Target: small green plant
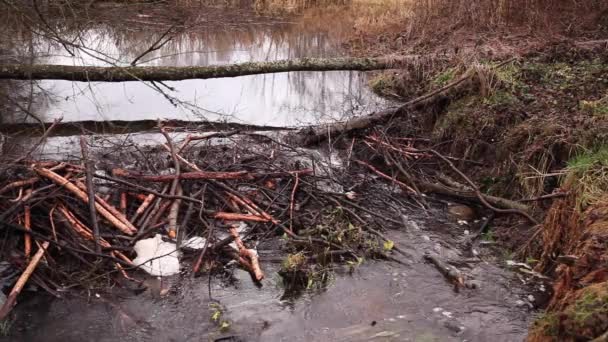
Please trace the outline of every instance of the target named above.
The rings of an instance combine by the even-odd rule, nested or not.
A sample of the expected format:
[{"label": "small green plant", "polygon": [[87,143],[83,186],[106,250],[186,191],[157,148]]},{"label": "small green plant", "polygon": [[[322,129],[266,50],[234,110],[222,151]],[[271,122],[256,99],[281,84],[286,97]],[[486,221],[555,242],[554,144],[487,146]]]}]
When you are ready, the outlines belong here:
[{"label": "small green plant", "polygon": [[557,336],[559,332],[559,321],[556,314],[547,312],[539,316],[536,320],[534,324],[541,329],[543,333],[549,336]]},{"label": "small green plant", "polygon": [[571,316],[573,321],[578,327],[583,328],[587,325],[593,322],[593,316],[602,315],[608,312],[608,296],[599,296],[594,292],[589,291],[576,301],[572,310]]},{"label": "small green plant", "polygon": [[438,87],[442,87],[454,79],[457,69],[455,68],[449,68],[439,74],[430,82],[434,85]]},{"label": "small green plant", "polygon": [[491,242],[495,242],[495,240],[496,240],[493,232],[491,231],[493,230],[490,230],[482,234],[482,239],[485,241]]},{"label": "small green plant", "polygon": [[229,330],[231,326],[230,321],[223,319],[224,313],[223,309],[221,305],[217,303],[210,303],[209,305],[209,309],[211,312],[211,320],[219,329],[221,333],[225,332]]}]

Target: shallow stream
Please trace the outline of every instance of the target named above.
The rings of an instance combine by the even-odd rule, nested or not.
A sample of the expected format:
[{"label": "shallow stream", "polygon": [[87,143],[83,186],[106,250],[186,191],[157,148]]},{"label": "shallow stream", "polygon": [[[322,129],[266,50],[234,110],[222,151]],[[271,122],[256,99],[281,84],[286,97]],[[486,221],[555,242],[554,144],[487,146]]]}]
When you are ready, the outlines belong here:
[{"label": "shallow stream", "polygon": [[[224,318],[230,325],[229,331],[222,333],[212,321],[207,278],[174,277],[169,295],[161,297],[149,292],[137,295],[117,288],[78,296],[66,293],[63,299],[53,299],[39,293],[24,296],[16,310],[18,319],[11,328],[11,336],[2,340],[27,341],[192,341],[213,340],[236,341],[522,341],[531,317],[527,289],[522,278],[504,269],[502,259],[478,259],[463,270],[480,284],[480,289],[464,289],[458,292],[434,267],[423,260],[425,251],[434,251],[448,259],[464,259],[458,246],[466,231],[475,229],[476,225],[462,226],[439,209],[426,213],[404,208],[404,227],[387,233],[395,243],[410,254],[405,265],[383,261],[367,261],[353,270],[337,270],[326,286],[294,298],[286,298],[277,273],[282,255],[272,246],[259,246],[262,266],[268,276],[257,288],[247,273],[236,269],[230,282],[211,278],[212,297],[222,308]],[[166,119],[193,121],[209,120],[259,126],[292,127],[344,119],[349,116],[365,114],[388,104],[370,92],[364,72],[296,72],[211,80],[195,80],[157,84],[136,82],[114,83],[92,83],[56,81],[5,84],[29,96],[28,108],[47,123],[60,116],[66,122],[117,120],[128,121]],[[177,66],[222,64],[307,57],[336,57],[345,53],[340,47],[340,33],[348,30],[352,22],[338,11],[323,15],[317,8],[314,13],[275,18],[244,11],[210,9],[201,13],[196,25],[181,32],[161,48],[145,56],[142,65]],[[88,65],[107,65],[102,59],[118,65],[128,64],[149,47],[169,26],[156,22],[154,17],[142,11],[122,20],[94,23],[74,34],[74,39],[91,49],[71,56],[59,44],[35,40],[36,63]],[[41,151],[42,156],[66,157],[79,154],[74,135],[50,138]],[[126,139],[141,144],[154,144],[156,131],[130,132],[124,134],[98,135],[93,139]],[[16,111],[14,116],[3,116],[3,123],[32,122]]]}]

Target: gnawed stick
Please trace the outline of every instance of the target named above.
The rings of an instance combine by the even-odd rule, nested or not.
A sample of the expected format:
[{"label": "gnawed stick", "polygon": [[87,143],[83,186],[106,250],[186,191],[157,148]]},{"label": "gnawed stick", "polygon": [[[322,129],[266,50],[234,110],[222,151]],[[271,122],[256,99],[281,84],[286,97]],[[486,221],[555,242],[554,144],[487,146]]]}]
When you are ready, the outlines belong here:
[{"label": "gnawed stick", "polygon": [[[68,210],[63,204],[59,204],[57,207],[58,212],[62,215],[69,224],[72,229],[79,235],[86,240],[95,241],[95,237],[89,228],[87,227],[74,216],[75,215]],[[112,255],[121,259],[129,264],[133,264],[131,260],[122,253],[118,251],[112,251],[111,253]],[[112,245],[103,238],[99,238],[99,246],[106,248],[112,248]]]},{"label": "gnawed stick", "polygon": [[25,186],[32,185],[41,179],[38,177],[33,177],[23,180],[16,181],[9,184],[0,189],[0,194],[2,194],[13,189],[20,188]]},{"label": "gnawed stick", "polygon": [[127,208],[127,193],[123,191],[123,192],[120,193],[120,200],[119,207],[121,214],[125,216],[126,218]]},{"label": "gnawed stick", "polygon": [[[175,199],[172,203],[169,211],[168,218],[168,234],[169,238],[173,239],[177,238],[178,228],[179,230],[177,221],[181,202],[181,199]],[[180,186],[178,182],[176,192],[171,195],[181,196],[183,194],[181,184]],[[179,248],[179,246],[176,247]]]},{"label": "gnawed stick", "polygon": [[153,194],[148,194],[145,199],[137,209],[136,211],[130,220],[130,222],[134,223],[140,215],[142,215],[151,203],[152,203],[156,196]]},{"label": "gnawed stick", "polygon": [[28,265],[15,284],[13,288],[7,298],[4,304],[0,310],[0,321],[5,319],[12,309],[16,301],[17,297],[25,285],[37,266],[44,254],[49,245],[49,241],[46,241],[41,244],[39,249],[33,257]]},{"label": "gnawed stick", "polygon": [[[72,193],[84,202],[88,204],[89,202],[87,194],[67,179],[48,169],[34,167],[34,171],[44,177],[49,179],[61,187],[63,187]],[[95,208],[101,215],[119,230],[128,235],[132,235],[136,232],[136,228],[131,224],[126,224],[117,218],[96,201]]]},{"label": "gnawed stick", "polygon": [[[27,202],[24,206],[24,227],[29,230],[31,230],[31,208],[30,206]],[[24,252],[26,259],[29,259],[31,254],[31,235],[27,233],[25,234],[24,235]],[[31,193],[32,189],[28,189],[28,192]]]},{"label": "gnawed stick", "polygon": [[[95,203],[98,203],[120,221],[126,225],[132,225],[130,221],[115,207],[112,205],[105,199],[97,195],[94,195]],[[80,181],[76,180],[74,183],[78,188],[84,192],[89,193],[88,188]],[[132,227],[137,230],[134,226]]]},{"label": "gnawed stick", "polygon": [[252,201],[250,199],[243,195],[238,196],[229,192],[225,192],[229,197],[237,203],[243,206],[253,214],[256,215],[256,214],[277,225],[279,222],[269,214],[260,208]]},{"label": "gnawed stick", "polygon": [[[260,267],[258,258],[257,253],[253,250],[246,248],[240,237],[236,228],[231,226],[230,233],[234,240],[238,248],[240,256],[239,261],[246,267],[250,267],[249,270],[253,274],[256,281],[260,281],[265,277]],[[240,260],[241,259],[246,259],[244,260]]]},{"label": "gnawed stick", "polygon": [[263,222],[268,222],[271,221],[263,217],[257,215],[247,214],[236,213],[222,212],[217,212],[210,215],[212,217],[216,219],[221,219],[229,221],[242,221]]}]

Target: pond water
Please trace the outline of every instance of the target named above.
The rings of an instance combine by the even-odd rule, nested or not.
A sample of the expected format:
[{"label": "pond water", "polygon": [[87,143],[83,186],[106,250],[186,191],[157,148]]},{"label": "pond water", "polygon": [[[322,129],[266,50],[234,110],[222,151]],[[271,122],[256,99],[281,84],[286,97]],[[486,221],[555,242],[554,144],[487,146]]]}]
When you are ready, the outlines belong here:
[{"label": "pond water", "polygon": [[[463,257],[455,246],[466,229],[447,218],[441,210],[432,211],[429,216],[412,210],[408,214],[412,224],[402,230],[387,233],[397,245],[412,255],[406,264],[368,261],[351,273],[337,271],[327,287],[294,299],[285,297],[275,272],[279,266],[268,253],[277,252],[270,247],[259,246],[261,264],[268,275],[260,287],[254,286],[248,274],[235,269],[230,285],[215,278],[211,280],[212,297],[220,302],[231,330],[223,334],[212,321],[206,278],[175,277],[170,295],[162,298],[147,293],[136,295],[126,290],[110,289],[80,296],[67,295],[62,299],[52,299],[43,295],[25,296],[16,310],[18,318],[11,329],[11,335],[0,340],[38,341],[203,341],[369,341],[520,341],[524,338],[530,315],[528,306],[521,305],[528,295],[519,278],[490,262],[479,260],[466,271],[481,283],[481,289],[457,292],[433,266],[423,261],[423,252],[433,250],[448,258]],[[362,115],[386,106],[387,102],[370,93],[364,72],[295,72],[212,80],[195,80],[157,84],[136,82],[114,83],[91,83],[60,81],[10,82],[26,98],[23,105],[47,123],[58,117],[70,122],[114,120],[131,121],[160,118],[199,121],[204,119],[262,126],[289,127],[343,119],[355,115]],[[144,56],[142,65],[186,66],[274,60],[303,57],[335,57],[345,53],[340,48],[340,33],[351,25],[350,19],[339,11],[277,18],[256,15],[249,12],[209,9],[161,48]],[[128,64],[155,42],[170,26],[144,11],[119,20],[100,20],[89,23],[73,34],[73,41],[90,48],[70,56],[60,44],[36,39],[34,62],[82,65]],[[78,148],[75,138],[56,137],[48,141],[45,151],[58,157],[77,156]],[[3,114],[3,123],[23,122],[23,114],[14,110]],[[137,143],[155,139],[147,132],[137,136]],[[96,136],[92,141],[105,140],[105,136]],[[120,140],[128,137],[111,135]]]},{"label": "pond water", "polygon": [[[64,122],[92,120],[96,121],[115,120],[172,119],[201,121],[206,120],[275,127],[298,126],[343,119],[347,117],[368,113],[386,103],[369,91],[365,74],[354,71],[331,72],[292,72],[231,78],[158,83],[142,82],[107,83],[46,80],[36,82],[38,96],[30,106],[32,112],[47,122],[62,116]],[[321,22],[331,18],[313,19],[303,16],[276,18],[257,15],[251,12],[196,8],[204,15],[176,28],[167,36],[172,38],[159,49],[140,57],[138,64],[144,66],[204,66],[259,61],[268,61],[306,57],[337,57],[343,54],[336,32],[350,23],[346,17],[341,21],[333,16],[331,24]],[[83,49],[67,49],[61,44],[47,40],[36,40],[35,63],[73,65],[128,65],[157,41],[172,26],[156,22],[157,18],[144,12],[131,15],[126,21],[92,23],[66,34]]]}]

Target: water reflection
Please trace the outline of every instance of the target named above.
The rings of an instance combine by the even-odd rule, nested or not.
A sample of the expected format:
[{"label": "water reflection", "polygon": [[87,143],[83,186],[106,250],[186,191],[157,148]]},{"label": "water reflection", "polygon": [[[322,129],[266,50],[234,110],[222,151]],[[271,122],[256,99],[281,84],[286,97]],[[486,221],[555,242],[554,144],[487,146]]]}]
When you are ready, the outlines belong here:
[{"label": "water reflection", "polygon": [[[32,111],[47,121],[62,115],[66,121],[101,120],[135,120],[155,118],[225,121],[258,125],[281,126],[296,126],[341,119],[370,112],[382,102],[367,89],[365,75],[359,72],[345,71],[341,72],[297,72],[250,76],[227,79],[197,80],[160,83],[127,82],[123,83],[91,83],[47,80],[38,82],[37,87],[48,96],[35,102]],[[201,23],[192,25],[187,29],[183,28],[163,47],[141,58],[141,65],[169,66],[208,65],[308,57],[331,57],[340,55],[336,40],[323,25],[311,25],[300,17],[287,21],[256,17],[250,13],[246,16],[241,14],[240,19],[226,20],[226,25]],[[155,27],[152,32],[123,25],[99,24],[76,33],[68,39],[88,48],[74,51],[72,57],[62,45],[43,40],[37,42],[39,59],[35,62],[74,65],[127,65],[157,40],[170,26]],[[331,29],[341,33],[339,26],[349,26],[347,18],[333,21]]]}]

